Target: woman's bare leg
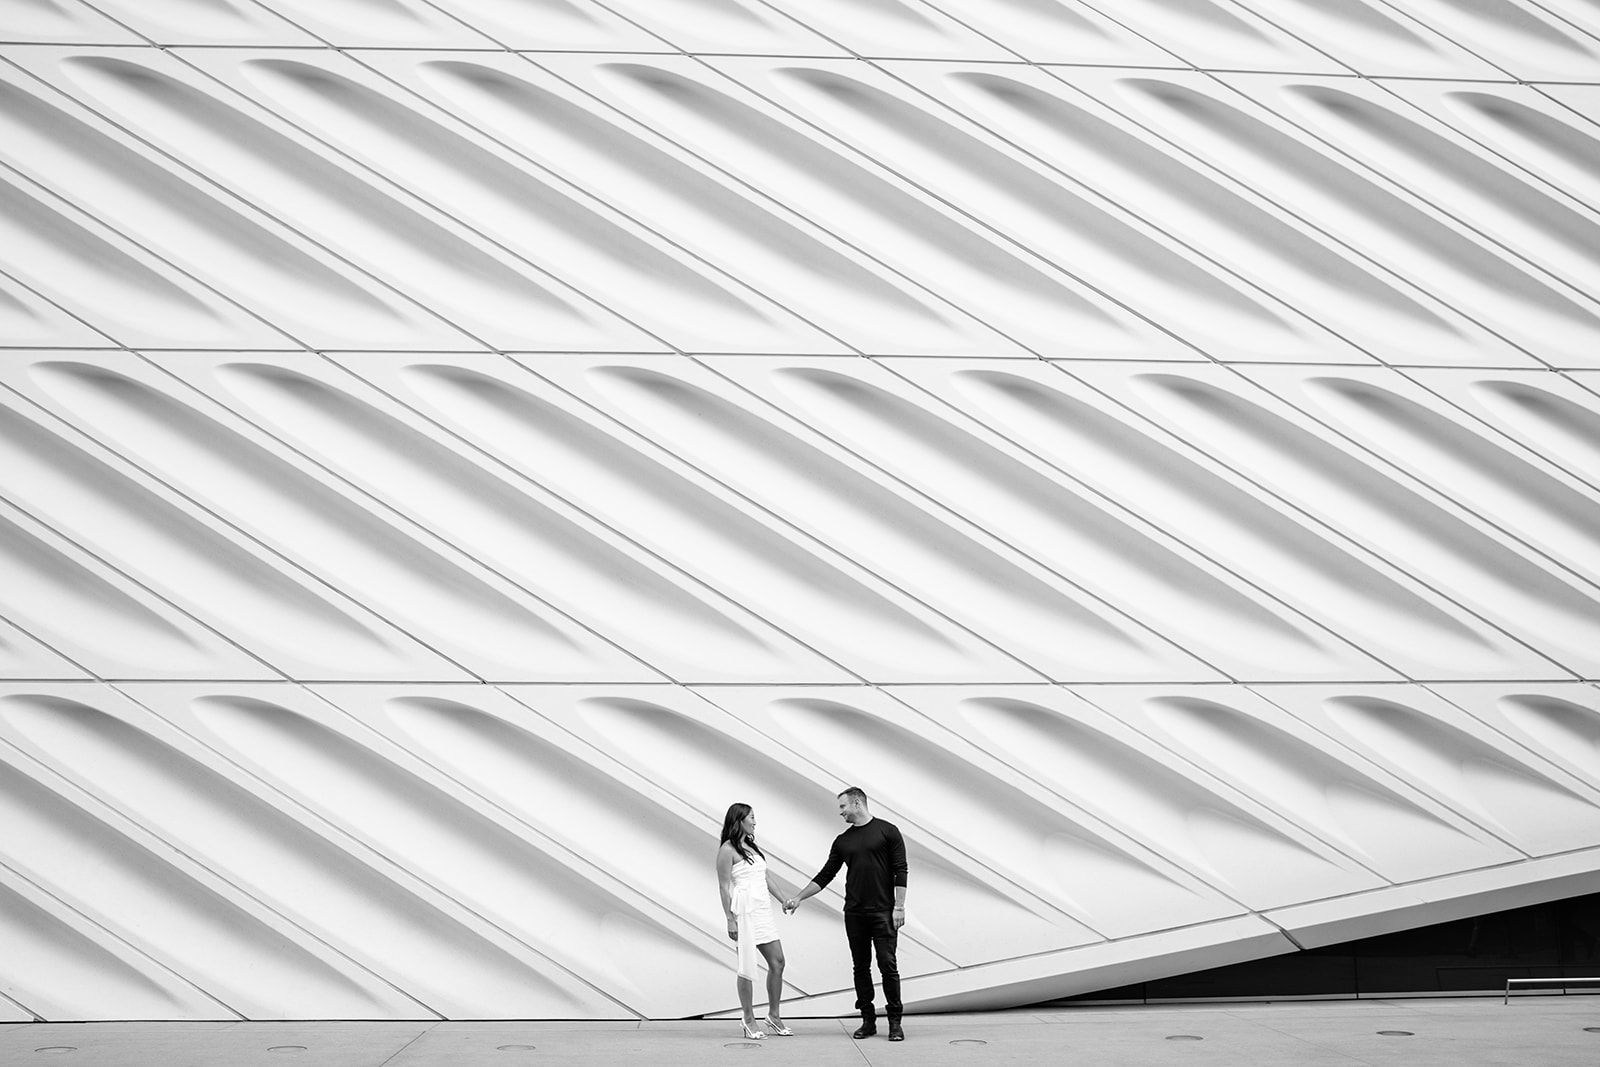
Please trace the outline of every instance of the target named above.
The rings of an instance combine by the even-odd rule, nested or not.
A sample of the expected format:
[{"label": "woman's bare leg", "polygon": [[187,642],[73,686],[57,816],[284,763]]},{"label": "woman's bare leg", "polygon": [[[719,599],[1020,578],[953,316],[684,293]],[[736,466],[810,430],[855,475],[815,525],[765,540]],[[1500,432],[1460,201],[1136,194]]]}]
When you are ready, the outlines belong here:
[{"label": "woman's bare leg", "polygon": [[755,1025],[755,1019],[753,1013],[753,980],[742,977],[736,977],[736,984],[740,1003],[743,1013],[744,1021],[754,1029]]},{"label": "woman's bare leg", "polygon": [[780,940],[757,946],[767,962],[767,972],[768,1016],[774,1023],[782,1025],[781,1007],[783,976],[786,961]]}]

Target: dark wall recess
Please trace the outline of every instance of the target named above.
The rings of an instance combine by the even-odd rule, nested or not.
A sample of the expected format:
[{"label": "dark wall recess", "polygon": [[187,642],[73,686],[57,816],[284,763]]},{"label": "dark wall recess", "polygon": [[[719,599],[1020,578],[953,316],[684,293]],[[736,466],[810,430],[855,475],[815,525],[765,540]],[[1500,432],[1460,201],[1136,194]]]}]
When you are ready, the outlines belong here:
[{"label": "dark wall recess", "polygon": [[[1506,911],[1103,991],[1051,1003],[1092,1002],[1139,1002],[1216,998],[1335,997],[1503,991],[1507,977],[1600,977],[1600,893]],[[1600,986],[1577,986],[1571,992],[1600,992]]]}]

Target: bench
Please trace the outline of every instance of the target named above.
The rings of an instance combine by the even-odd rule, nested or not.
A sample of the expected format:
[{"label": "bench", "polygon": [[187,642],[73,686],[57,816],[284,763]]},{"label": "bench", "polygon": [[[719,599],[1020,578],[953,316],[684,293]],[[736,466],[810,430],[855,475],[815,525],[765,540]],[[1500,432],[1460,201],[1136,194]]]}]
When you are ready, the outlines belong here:
[{"label": "bench", "polygon": [[1549,977],[1545,978],[1507,978],[1503,1006],[1509,1004],[1509,996],[1513,986],[1547,985],[1556,985],[1560,986],[1589,984],[1600,985],[1600,977]]}]

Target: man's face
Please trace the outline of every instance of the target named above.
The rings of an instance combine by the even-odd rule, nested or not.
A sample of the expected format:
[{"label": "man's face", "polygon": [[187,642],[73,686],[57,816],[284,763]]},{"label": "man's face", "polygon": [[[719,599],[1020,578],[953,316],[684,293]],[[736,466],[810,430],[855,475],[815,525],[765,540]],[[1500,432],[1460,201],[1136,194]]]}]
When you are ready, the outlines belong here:
[{"label": "man's face", "polygon": [[838,800],[839,815],[845,821],[853,825],[855,821],[855,815],[858,810],[852,798],[841,796]]}]

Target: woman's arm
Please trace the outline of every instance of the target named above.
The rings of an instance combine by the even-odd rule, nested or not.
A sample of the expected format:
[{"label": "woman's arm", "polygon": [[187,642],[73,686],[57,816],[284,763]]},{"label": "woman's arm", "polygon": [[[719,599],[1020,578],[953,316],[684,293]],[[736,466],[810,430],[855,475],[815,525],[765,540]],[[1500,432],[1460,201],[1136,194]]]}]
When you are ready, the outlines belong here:
[{"label": "woman's arm", "polygon": [[788,900],[789,890],[784,882],[775,875],[769,869],[767,873],[767,887],[771,898],[780,902]]},{"label": "woman's arm", "polygon": [[719,847],[715,865],[718,878],[719,892],[730,938],[737,940],[737,916],[732,909],[732,879],[731,870],[733,858],[733,849],[730,843],[724,842]]}]

